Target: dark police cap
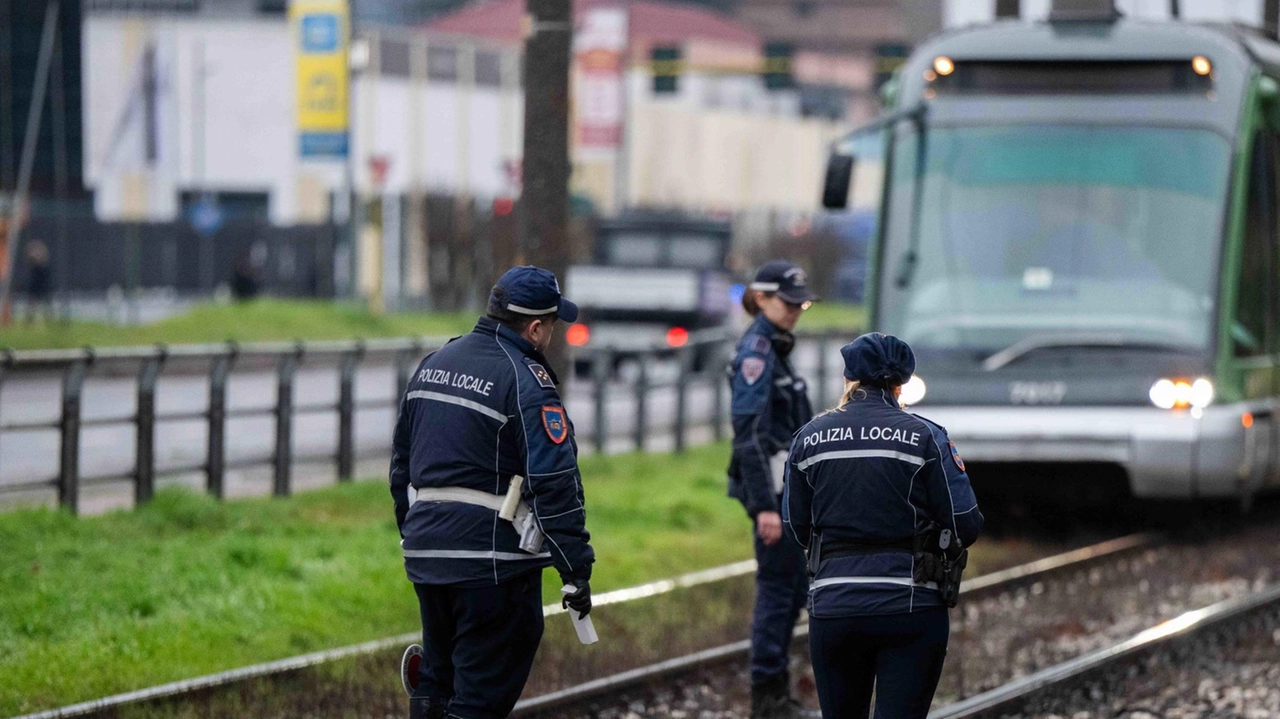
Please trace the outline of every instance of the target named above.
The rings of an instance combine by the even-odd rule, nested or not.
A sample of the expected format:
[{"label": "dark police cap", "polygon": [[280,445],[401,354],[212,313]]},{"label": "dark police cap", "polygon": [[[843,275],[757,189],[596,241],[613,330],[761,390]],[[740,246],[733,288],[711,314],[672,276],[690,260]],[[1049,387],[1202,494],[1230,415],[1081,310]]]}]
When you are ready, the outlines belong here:
[{"label": "dark police cap", "polygon": [[793,304],[801,304],[816,300],[817,296],[811,292],[807,286],[807,276],[802,268],[786,260],[774,260],[762,265],[749,289],[770,292],[774,292],[786,302]]},{"label": "dark police cap", "polygon": [[849,380],[880,386],[905,384],[912,376],[915,370],[915,360],[913,352],[907,343],[893,336],[880,333],[867,333],[841,348],[841,354],[845,363],[844,377]]},{"label": "dark police cap", "polygon": [[532,265],[514,267],[506,272],[495,284],[506,291],[506,309],[517,314],[536,316],[556,314],[562,321],[575,322],[578,316],[578,308],[576,304],[562,297],[557,279],[552,272]]}]

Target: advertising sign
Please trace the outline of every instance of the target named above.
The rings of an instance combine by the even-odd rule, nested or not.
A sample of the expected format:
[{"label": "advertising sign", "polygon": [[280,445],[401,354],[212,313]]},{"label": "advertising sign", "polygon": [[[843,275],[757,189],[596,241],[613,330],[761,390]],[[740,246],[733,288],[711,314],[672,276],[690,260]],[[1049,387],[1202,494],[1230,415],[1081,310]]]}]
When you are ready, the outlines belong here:
[{"label": "advertising sign", "polygon": [[611,157],[622,145],[624,119],[623,94],[623,73],[628,34],[628,12],[623,7],[594,7],[583,13],[581,26],[575,34],[574,45],[575,63],[579,71],[575,102],[576,122],[575,136],[577,157],[584,159],[602,156]]},{"label": "advertising sign", "polygon": [[296,77],[296,110],[301,156],[305,158],[345,158],[348,151],[348,52],[349,20],[347,0],[292,0],[288,8],[295,51]]}]

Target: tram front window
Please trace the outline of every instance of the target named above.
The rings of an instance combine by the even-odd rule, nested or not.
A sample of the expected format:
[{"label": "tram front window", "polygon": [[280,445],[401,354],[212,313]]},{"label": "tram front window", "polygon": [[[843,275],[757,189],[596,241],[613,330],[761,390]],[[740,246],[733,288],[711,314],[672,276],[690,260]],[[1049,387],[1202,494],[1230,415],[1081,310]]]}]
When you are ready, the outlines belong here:
[{"label": "tram front window", "polygon": [[[916,180],[917,137],[909,133],[898,137],[878,308],[882,327],[915,345],[942,350],[989,352],[1041,337],[1108,336],[1121,343],[1172,345],[1196,350],[1209,347],[1231,151],[1225,138],[1205,130],[1146,127],[1024,125],[997,127],[930,127],[923,178]],[[921,187],[918,233],[911,233],[912,192]]]}]

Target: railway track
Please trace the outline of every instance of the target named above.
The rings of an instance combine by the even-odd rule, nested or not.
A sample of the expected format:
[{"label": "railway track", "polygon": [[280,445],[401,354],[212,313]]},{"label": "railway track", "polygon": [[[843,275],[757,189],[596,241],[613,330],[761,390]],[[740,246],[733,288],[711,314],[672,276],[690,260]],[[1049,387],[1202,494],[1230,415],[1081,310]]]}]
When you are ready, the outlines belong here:
[{"label": "railway track", "polygon": [[[396,679],[385,657],[420,639],[416,633],[218,673],[23,716],[16,719],[56,719],[66,717],[238,716],[259,702],[274,702],[285,708],[279,716],[346,716],[332,708],[338,703],[361,706],[386,705],[387,714],[399,712],[403,698],[376,683],[385,679],[388,686]],[[732,616],[698,615],[697,609],[688,610],[694,621],[714,621],[737,633],[750,607],[754,561],[746,561],[598,595],[594,604],[600,611],[634,602],[657,616],[681,606],[671,598],[678,589],[735,606]],[[529,689],[543,694],[518,706],[517,713],[529,714],[558,706],[566,708],[582,697],[644,684],[653,678],[699,666],[714,667],[747,653],[745,643],[733,643],[710,650],[681,654],[680,658],[603,679],[570,671],[576,667],[556,670],[552,676],[533,677]],[[1138,552],[1159,542],[1155,535],[1131,535],[975,578],[964,588],[967,594],[982,594],[996,588],[1031,587],[1039,578]],[[645,637],[614,637],[615,650],[633,663],[643,656]],[[556,664],[547,641],[538,664]],[[568,627],[568,622],[548,622],[548,634]],[[346,664],[355,667],[335,677],[332,666]],[[544,608],[547,616],[564,613],[557,604]],[[608,637],[602,618],[598,617],[602,636]],[[664,646],[681,647],[682,642],[663,642]],[[674,627],[671,633],[686,633],[684,627]],[[571,666],[573,656],[559,662]],[[649,606],[667,600],[668,605]],[[641,611],[639,606],[624,611]]]},{"label": "railway track", "polygon": [[1079,658],[1062,663],[933,712],[934,719],[971,719],[981,717],[1034,717],[1069,716],[1075,718],[1161,716],[1275,716],[1280,713],[1280,582],[1261,591],[1193,610],[1145,630],[1128,639]]},{"label": "railway track", "polygon": [[[1195,673],[1175,661],[1143,659],[1166,655],[1152,639],[1168,635],[1171,647],[1207,627],[1232,627],[1232,617],[1277,616],[1248,603],[1267,601],[1280,574],[1280,527],[1255,526],[1198,545],[1170,542],[1158,535],[1132,535],[967,580],[960,608],[952,613],[952,644],[934,707],[937,717],[1071,715],[1103,700],[1113,706],[1106,716],[1121,715],[1127,689],[1098,679],[1118,674],[1102,661],[1126,662],[1125,677],[1151,662],[1168,672]],[[539,667],[555,667],[530,681],[529,691],[538,694],[517,705],[518,717],[625,719],[737,719],[747,712],[747,642],[733,641],[712,648],[646,635],[625,635],[611,626],[611,641],[585,651],[619,651],[622,664],[580,662],[600,655],[544,646]],[[263,716],[324,718],[346,716],[357,706],[361,716],[398,716],[404,709],[388,656],[417,636],[406,636],[239,670],[20,718],[39,719],[76,716],[169,718]],[[751,601],[751,561],[600,595],[601,623],[609,613],[660,617],[675,611],[690,622],[720,622],[725,637],[735,637]],[[803,640],[792,659],[799,692],[816,707]],[[1241,679],[1267,675],[1232,655],[1212,666],[1233,666]],[[736,607],[727,617],[709,613],[701,605],[707,598]],[[1201,677],[1209,701],[1228,701],[1214,694],[1212,677]],[[1280,653],[1260,638],[1253,651]],[[548,634],[568,627],[549,621]],[[601,672],[600,666],[616,666],[621,671]],[[1280,645],[1279,618],[1273,644]],[[677,635],[688,628],[664,629]],[[1195,656],[1218,656],[1201,650]]]},{"label": "railway track", "polygon": [[[1031,715],[1016,708],[1005,714],[991,714],[990,700],[1013,687],[1027,692],[1066,665],[1116,654],[1114,648],[1139,636],[1146,640],[1180,626],[1201,626],[1200,616],[1233,616],[1227,609],[1265,600],[1280,571],[1280,529],[1260,526],[1197,545],[1165,543],[1146,537],[1118,551],[1081,552],[1077,557],[1062,557],[1003,576],[981,577],[967,584],[960,607],[954,614],[948,663],[933,706],[938,716],[1069,716],[1080,707],[1064,713],[1048,703]],[[602,679],[522,702],[516,711],[523,716],[614,719],[656,717],[718,719],[744,716],[747,709],[746,643],[736,643]],[[793,674],[804,675],[808,659],[802,645],[793,660]],[[798,689],[812,691],[802,675]],[[1079,705],[1089,705],[1088,695]]]}]

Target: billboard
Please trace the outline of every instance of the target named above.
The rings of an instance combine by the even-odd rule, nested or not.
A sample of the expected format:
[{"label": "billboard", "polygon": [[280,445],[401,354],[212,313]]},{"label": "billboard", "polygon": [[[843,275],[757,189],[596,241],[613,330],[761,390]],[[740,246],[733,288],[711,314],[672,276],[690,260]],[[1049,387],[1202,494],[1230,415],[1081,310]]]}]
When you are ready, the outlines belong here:
[{"label": "billboard", "polygon": [[624,118],[623,78],[624,60],[628,37],[628,14],[626,8],[602,6],[588,9],[582,16],[581,24],[574,36],[574,52],[578,73],[574,105],[576,118],[575,147],[577,159],[606,159],[612,157],[622,145]]},{"label": "billboard", "polygon": [[349,15],[347,0],[290,0],[289,17],[294,49],[296,73],[296,113],[300,156],[304,158],[346,158],[348,151],[349,80],[348,69]]}]

